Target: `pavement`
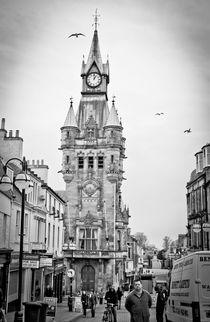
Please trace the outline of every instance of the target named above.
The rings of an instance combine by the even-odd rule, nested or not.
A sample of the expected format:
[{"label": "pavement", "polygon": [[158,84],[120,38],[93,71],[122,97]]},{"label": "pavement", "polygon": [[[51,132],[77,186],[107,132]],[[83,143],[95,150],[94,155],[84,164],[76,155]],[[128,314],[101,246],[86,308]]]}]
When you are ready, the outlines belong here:
[{"label": "pavement", "polygon": [[[57,308],[55,318],[48,316],[46,318],[46,322],[74,322],[85,319],[84,320],[84,322],[97,322],[102,321],[102,318],[105,307],[105,304],[99,305],[101,304],[97,304],[94,318],[91,317],[91,313],[89,309],[87,310],[87,314],[85,318],[82,313],[83,312],[69,312],[69,309],[67,303],[67,298],[68,297],[64,298],[62,303],[57,304]],[[121,308],[120,310],[117,310],[117,318],[118,322],[126,322],[130,321],[130,316],[128,312],[126,310],[124,306],[124,301],[125,299],[123,297]],[[6,316],[7,322],[14,322],[14,312],[11,312],[6,314]],[[155,310],[154,306],[151,310],[151,322],[156,321],[155,316]],[[32,321],[22,321],[25,322],[35,322],[31,320]]]}]

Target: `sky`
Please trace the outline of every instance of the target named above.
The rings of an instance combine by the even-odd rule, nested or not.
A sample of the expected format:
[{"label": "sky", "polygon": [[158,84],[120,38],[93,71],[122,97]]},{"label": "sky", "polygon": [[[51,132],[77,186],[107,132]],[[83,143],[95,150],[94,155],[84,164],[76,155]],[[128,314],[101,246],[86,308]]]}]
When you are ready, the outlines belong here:
[{"label": "sky", "polygon": [[[177,239],[178,235],[186,233],[187,216],[186,207],[186,185],[195,166],[195,155],[206,143],[210,142],[210,89],[210,0],[91,0],[87,1],[77,0],[0,0],[0,118],[6,118],[6,130],[19,130],[24,141],[23,152],[27,160],[43,160],[49,167],[48,183],[53,190],[64,190],[65,186],[62,175],[57,171],[61,170],[62,153],[59,149],[61,136],[60,129],[63,125],[69,108],[69,98],[73,96],[74,112],[78,108],[82,83],[80,75],[83,56],[87,61],[94,30],[94,15],[96,8],[100,16],[98,30],[101,53],[104,62],[109,58],[110,67],[109,108],[114,94],[116,107],[124,129],[123,134],[126,139],[126,158],[124,161],[125,179],[122,186],[122,197],[124,202],[130,209],[130,221],[131,233],[142,232],[147,236],[149,242],[159,248],[163,246],[163,237],[168,236],[173,240]],[[85,37],[67,38],[73,32],[84,32]],[[154,115],[159,112],[165,113],[160,116]],[[190,127],[192,132],[184,133]]]}]

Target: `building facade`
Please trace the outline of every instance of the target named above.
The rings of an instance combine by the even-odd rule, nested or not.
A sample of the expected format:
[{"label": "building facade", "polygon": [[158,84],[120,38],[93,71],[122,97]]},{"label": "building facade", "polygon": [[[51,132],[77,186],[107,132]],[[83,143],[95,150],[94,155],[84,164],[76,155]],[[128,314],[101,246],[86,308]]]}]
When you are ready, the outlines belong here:
[{"label": "building facade", "polygon": [[[43,161],[35,163],[34,160],[31,164],[27,161],[28,167],[27,174],[29,175],[31,188],[26,191],[24,206],[24,226],[23,249],[22,278],[22,302],[43,299],[45,287],[48,283],[53,287],[55,296],[62,302],[63,285],[63,276],[65,269],[64,265],[62,248],[64,239],[64,234],[63,217],[65,202],[56,192],[47,185],[47,176],[48,166]],[[2,192],[0,183],[0,227],[1,231],[0,238],[0,287],[3,291],[4,305],[6,311],[11,311],[16,310],[18,295],[19,273],[20,230],[22,219],[22,193],[14,184],[12,190]],[[21,162],[23,160],[22,151],[23,140],[19,135],[17,130],[14,137],[11,130],[8,135],[5,126],[5,119],[2,119],[0,131],[0,180],[5,172],[12,178],[22,171]],[[4,166],[10,160],[6,170]]]},{"label": "building facade", "polygon": [[187,192],[187,217],[188,223],[187,227],[188,231],[187,236],[188,249],[192,251],[199,250],[209,250],[210,248],[209,242],[210,226],[210,144],[207,144],[202,147],[201,151],[195,154],[196,160],[196,168],[191,174],[190,181],[186,184]]},{"label": "building facade", "polygon": [[123,163],[125,156],[125,139],[123,135],[123,128],[118,115],[113,98],[110,110],[108,104],[108,95],[107,90],[110,79],[109,68],[109,62],[103,63],[100,51],[96,15],[95,20],[95,28],[87,62],[83,61],[81,71],[82,85],[81,100],[75,117],[72,100],[64,124],[61,129],[62,172],[66,187],[63,197],[67,202],[64,221],[67,229],[66,236],[66,243],[64,248],[67,267],[75,273],[71,284],[68,288],[76,292],[82,289],[88,290],[106,288],[108,284],[113,283],[117,286],[123,281],[125,260],[127,253],[127,229],[129,221],[129,209],[122,204],[121,187],[123,179]]}]

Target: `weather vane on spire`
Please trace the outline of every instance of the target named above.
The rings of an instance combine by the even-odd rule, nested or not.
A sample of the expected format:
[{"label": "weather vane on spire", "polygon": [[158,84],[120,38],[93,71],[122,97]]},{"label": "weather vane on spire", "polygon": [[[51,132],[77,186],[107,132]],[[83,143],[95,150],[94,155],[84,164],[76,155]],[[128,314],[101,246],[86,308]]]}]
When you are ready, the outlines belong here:
[{"label": "weather vane on spire", "polygon": [[98,21],[98,17],[99,17],[101,16],[97,14],[97,10],[96,8],[95,15],[93,15],[94,19],[94,24],[93,25],[95,26],[95,30],[97,30],[97,26],[99,25]]}]

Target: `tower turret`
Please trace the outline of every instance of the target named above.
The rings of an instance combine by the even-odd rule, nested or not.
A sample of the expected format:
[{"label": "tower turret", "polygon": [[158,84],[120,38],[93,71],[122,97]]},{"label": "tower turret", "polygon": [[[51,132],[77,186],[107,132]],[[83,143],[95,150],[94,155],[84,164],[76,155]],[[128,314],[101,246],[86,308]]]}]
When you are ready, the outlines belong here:
[{"label": "tower turret", "polygon": [[72,150],[74,146],[75,142],[75,138],[79,135],[79,128],[78,128],[73,108],[73,102],[71,97],[70,100],[70,105],[64,124],[62,128],[61,126],[61,148],[59,149],[63,150],[62,170],[60,171],[62,172],[64,181],[67,183],[71,182],[73,178],[75,171],[75,166],[71,163],[72,155]]}]

